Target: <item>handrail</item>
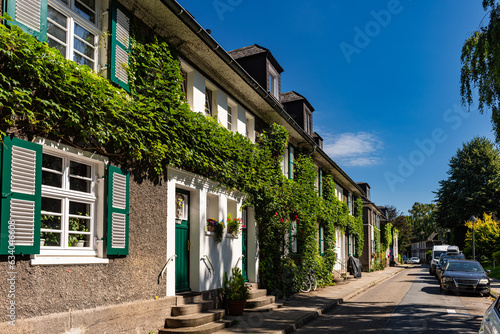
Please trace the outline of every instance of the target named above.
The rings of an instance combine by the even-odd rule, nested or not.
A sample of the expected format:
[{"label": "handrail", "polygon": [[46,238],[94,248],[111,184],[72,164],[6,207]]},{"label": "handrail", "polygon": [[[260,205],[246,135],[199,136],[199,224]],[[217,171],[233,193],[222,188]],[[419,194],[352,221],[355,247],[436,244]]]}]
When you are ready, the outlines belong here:
[{"label": "handrail", "polygon": [[242,259],[246,256],[244,255],[243,255],[239,257],[234,267],[237,267],[240,260],[244,260]]},{"label": "handrail", "polygon": [[[207,255],[203,255],[201,259],[202,260],[203,260],[208,269],[210,274],[213,275],[215,274],[215,270],[208,256]],[[210,268],[207,264],[207,261],[210,266]]]},{"label": "handrail", "polygon": [[160,276],[163,280],[164,278],[164,274],[166,270],[168,265],[173,259],[174,258],[178,256],[175,254],[173,255],[168,259],[161,272]]},{"label": "handrail", "polygon": [[335,264],[340,264],[341,268],[341,270],[339,271],[335,269],[332,270],[340,274],[341,275],[345,274],[341,271],[345,271],[346,274],[347,270],[346,265],[343,260],[337,259],[336,260]]}]

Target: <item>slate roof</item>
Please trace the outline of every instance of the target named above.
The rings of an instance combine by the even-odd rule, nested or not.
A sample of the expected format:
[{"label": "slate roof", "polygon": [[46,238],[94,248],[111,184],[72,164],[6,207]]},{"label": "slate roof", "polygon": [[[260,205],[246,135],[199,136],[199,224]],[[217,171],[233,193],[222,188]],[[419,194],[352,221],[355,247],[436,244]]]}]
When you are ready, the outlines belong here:
[{"label": "slate roof", "polygon": [[280,102],[284,104],[290,102],[303,100],[306,104],[310,111],[312,112],[315,110],[306,98],[300,94],[294,91],[290,91],[288,92],[282,93],[280,96]]},{"label": "slate roof", "polygon": [[236,60],[247,57],[263,53],[267,53],[266,54],[273,65],[278,72],[281,73],[284,71],[283,69],[276,60],[268,49],[256,44],[252,45],[233,50],[228,52],[231,57]]}]

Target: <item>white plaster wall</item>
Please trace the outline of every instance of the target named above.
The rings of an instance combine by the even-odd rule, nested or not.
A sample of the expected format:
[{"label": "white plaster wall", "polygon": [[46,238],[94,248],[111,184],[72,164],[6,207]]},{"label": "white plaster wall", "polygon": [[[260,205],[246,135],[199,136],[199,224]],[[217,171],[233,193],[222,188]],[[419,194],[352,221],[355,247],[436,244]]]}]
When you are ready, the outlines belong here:
[{"label": "white plaster wall", "polygon": [[193,73],[193,93],[192,110],[195,112],[203,113],[204,115],[205,95],[205,89],[206,87],[205,83],[205,79],[199,72],[195,71]]},{"label": "white plaster wall", "polygon": [[218,98],[217,104],[217,108],[218,120],[223,127],[227,128],[227,118],[228,102],[228,98],[227,94],[220,90],[218,91],[217,100]]},{"label": "white plaster wall", "polygon": [[237,112],[238,110],[237,117],[237,131],[244,136],[246,136],[246,112],[242,107],[238,105]]}]

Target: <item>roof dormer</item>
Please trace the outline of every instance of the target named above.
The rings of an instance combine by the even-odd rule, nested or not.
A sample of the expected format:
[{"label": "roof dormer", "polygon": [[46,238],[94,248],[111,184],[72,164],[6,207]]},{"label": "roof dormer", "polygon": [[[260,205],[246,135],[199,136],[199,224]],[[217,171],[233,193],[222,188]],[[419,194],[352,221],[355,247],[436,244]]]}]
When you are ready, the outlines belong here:
[{"label": "roof dormer", "polygon": [[312,113],[314,109],[307,99],[295,91],[292,91],[281,94],[280,101],[283,105],[286,111],[304,131],[312,137],[314,136],[312,120]]},{"label": "roof dormer", "polygon": [[280,100],[281,79],[280,76],[283,71],[283,69],[276,60],[268,49],[262,47],[256,44],[253,45],[233,50],[228,52],[246,71],[250,75],[277,100]]}]

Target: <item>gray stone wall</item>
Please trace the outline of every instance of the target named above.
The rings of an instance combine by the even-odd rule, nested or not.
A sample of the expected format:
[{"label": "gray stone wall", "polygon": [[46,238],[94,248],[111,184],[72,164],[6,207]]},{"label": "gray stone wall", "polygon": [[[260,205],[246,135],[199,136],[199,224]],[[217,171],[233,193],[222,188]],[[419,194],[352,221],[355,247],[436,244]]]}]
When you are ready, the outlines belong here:
[{"label": "gray stone wall", "polygon": [[[29,256],[17,256],[15,294],[16,318],[26,318],[62,312],[89,309],[101,306],[115,305],[128,302],[154,300],[155,296],[166,296],[166,283],[164,279],[158,283],[158,277],[166,260],[166,244],[167,184],[155,185],[145,180],[140,184],[130,179],[130,213],[129,256],[110,259],[109,264],[51,266],[30,266]],[[8,294],[9,288],[7,283],[9,269],[6,256],[2,256],[0,260],[0,322],[7,321]]]}]

